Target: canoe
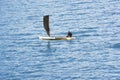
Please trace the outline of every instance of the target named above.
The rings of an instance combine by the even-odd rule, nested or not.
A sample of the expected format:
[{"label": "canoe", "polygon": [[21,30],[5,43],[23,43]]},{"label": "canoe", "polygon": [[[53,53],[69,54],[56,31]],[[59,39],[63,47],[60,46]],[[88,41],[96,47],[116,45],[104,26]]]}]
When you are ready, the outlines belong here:
[{"label": "canoe", "polygon": [[76,38],[74,37],[45,37],[39,36],[39,39],[44,40],[74,40]]}]

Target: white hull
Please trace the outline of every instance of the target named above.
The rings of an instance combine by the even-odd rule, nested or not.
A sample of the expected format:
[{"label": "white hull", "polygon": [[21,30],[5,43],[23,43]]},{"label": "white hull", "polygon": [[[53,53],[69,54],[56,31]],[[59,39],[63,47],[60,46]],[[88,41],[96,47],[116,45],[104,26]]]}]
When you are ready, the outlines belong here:
[{"label": "white hull", "polygon": [[43,37],[39,36],[39,39],[44,40],[72,40],[76,38],[74,37]]}]

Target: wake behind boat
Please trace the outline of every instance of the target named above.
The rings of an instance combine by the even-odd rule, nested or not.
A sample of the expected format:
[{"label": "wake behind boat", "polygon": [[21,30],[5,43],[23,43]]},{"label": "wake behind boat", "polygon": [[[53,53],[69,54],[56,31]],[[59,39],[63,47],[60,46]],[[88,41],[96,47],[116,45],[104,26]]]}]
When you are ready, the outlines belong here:
[{"label": "wake behind boat", "polygon": [[50,34],[49,21],[49,15],[47,15],[43,17],[43,21],[44,29],[46,30],[48,37],[45,37],[39,36],[39,39],[44,40],[72,40],[76,38],[74,37],[69,36],[67,37],[51,37]]}]

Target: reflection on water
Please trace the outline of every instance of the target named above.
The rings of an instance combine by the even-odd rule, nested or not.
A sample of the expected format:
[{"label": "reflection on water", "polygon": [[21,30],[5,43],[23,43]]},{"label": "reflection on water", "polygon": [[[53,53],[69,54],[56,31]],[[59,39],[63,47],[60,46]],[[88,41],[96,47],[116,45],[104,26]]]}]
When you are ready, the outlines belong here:
[{"label": "reflection on water", "polygon": [[47,47],[49,49],[51,49],[51,45],[49,40],[48,42]]}]

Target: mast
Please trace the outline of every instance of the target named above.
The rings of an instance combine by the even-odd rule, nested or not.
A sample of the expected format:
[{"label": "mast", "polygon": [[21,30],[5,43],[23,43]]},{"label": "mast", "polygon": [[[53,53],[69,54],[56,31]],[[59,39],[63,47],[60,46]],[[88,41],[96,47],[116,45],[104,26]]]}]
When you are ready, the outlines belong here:
[{"label": "mast", "polygon": [[47,15],[43,17],[43,24],[48,36],[50,36],[50,32],[49,23],[49,15]]}]

